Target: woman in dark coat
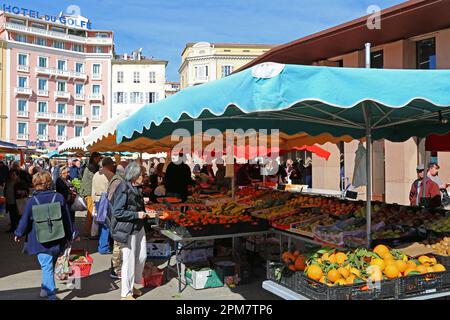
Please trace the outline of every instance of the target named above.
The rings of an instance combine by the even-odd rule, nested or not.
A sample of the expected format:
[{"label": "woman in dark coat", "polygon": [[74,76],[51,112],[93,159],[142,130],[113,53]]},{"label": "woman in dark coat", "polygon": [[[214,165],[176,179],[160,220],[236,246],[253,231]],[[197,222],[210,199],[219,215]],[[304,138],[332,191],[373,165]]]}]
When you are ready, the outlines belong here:
[{"label": "woman in dark coat", "polygon": [[[32,198],[29,199],[26,205],[24,213],[15,232],[15,241],[20,242],[21,238],[26,237],[25,252],[30,255],[36,255],[41,266],[42,274],[42,283],[40,297],[48,297],[49,300],[56,300],[56,289],[54,277],[54,268],[57,258],[65,249],[68,242],[77,237],[75,230],[70,218],[70,214],[66,203],[63,196],[51,190],[52,186],[52,179],[50,173],[46,172],[38,172],[33,178],[33,184],[35,191]],[[65,237],[48,243],[42,244],[37,240],[35,225],[33,219],[32,207],[37,204],[36,198],[40,204],[45,204],[53,202],[58,202],[61,206],[61,212],[64,229]]]},{"label": "woman in dark coat", "polygon": [[114,193],[112,204],[112,213],[111,230],[113,239],[121,244],[122,261],[121,278],[121,296],[122,300],[133,300],[137,297],[141,296],[142,292],[134,287],[134,283],[141,283],[143,271],[147,255],[146,250],[146,238],[144,225],[147,214],[145,213],[144,200],[140,187],[142,186],[145,169],[135,162],[127,166],[125,170],[125,181],[120,182]]},{"label": "woman in dark coat", "polygon": [[[60,173],[60,177],[57,179],[56,184],[56,192],[60,193],[63,197],[67,204],[69,208],[72,206],[76,198],[76,189],[71,183],[69,179],[70,175],[70,169],[66,166],[65,166],[61,168]],[[70,213],[71,215],[72,223],[76,222],[75,221],[75,212],[70,209]]]}]

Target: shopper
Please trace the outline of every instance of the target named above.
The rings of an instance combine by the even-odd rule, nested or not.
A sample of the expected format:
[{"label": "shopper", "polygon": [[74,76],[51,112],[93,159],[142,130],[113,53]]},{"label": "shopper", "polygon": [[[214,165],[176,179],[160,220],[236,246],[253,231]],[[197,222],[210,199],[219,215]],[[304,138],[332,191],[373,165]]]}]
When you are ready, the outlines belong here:
[{"label": "shopper", "polygon": [[[109,183],[112,179],[115,174],[116,170],[116,166],[114,162],[110,157],[107,157],[102,160],[102,168],[93,176],[92,181],[91,196],[95,206],[95,210],[98,211],[100,199],[103,193],[107,193],[108,191]],[[109,229],[107,225],[99,223],[99,237],[98,252],[103,255],[107,254],[111,254],[111,250],[109,244]]]},{"label": "shopper", "polygon": [[9,175],[9,169],[7,165],[2,161],[0,161],[0,186],[3,186],[5,183]]},{"label": "shopper", "polygon": [[[113,279],[120,279],[121,277],[122,258],[121,256],[120,243],[114,240],[112,255],[111,260],[111,266],[110,277]],[[116,172],[116,173],[110,181],[108,188],[108,199],[111,204],[114,198],[114,193],[117,188],[124,179],[124,177]],[[111,229],[111,226],[108,227]]]},{"label": "shopper", "polygon": [[112,211],[113,215],[111,225],[112,235],[114,239],[121,244],[122,257],[121,284],[121,298],[124,300],[133,300],[137,297],[141,296],[142,292],[134,287],[134,284],[141,284],[143,271],[146,259],[146,239],[144,225],[147,216],[145,212],[144,201],[140,187],[143,181],[143,168],[134,162],[128,165],[125,171],[125,180],[120,183],[114,193],[112,204]]},{"label": "shopper", "polygon": [[81,178],[80,177],[80,170],[79,166],[80,164],[78,159],[74,158],[72,161],[72,165],[70,167],[70,180],[77,179]]},{"label": "shopper", "polygon": [[450,183],[444,183],[440,177],[438,175],[440,168],[440,166],[435,162],[430,162],[428,165],[428,178],[429,178],[438,185],[442,193],[442,191],[447,189],[450,185]]},{"label": "shopper", "polygon": [[[27,203],[26,208],[15,234],[15,241],[19,242],[22,237],[26,236],[25,253],[32,255],[36,255],[40,264],[42,273],[42,280],[40,296],[43,298],[48,297],[49,300],[57,300],[56,295],[56,287],[54,277],[54,268],[57,258],[65,249],[68,242],[72,240],[76,233],[72,224],[69,211],[66,203],[63,197],[59,194],[51,190],[52,184],[52,179],[50,173],[46,172],[39,172],[33,178],[33,184],[35,191],[32,198]],[[37,204],[47,204],[53,202],[61,203],[61,216],[63,223],[65,236],[59,240],[56,240],[48,243],[42,244],[37,240],[36,230],[36,226],[33,220],[33,206]]]},{"label": "shopper", "polygon": [[84,198],[86,203],[87,209],[87,213],[86,222],[84,228],[84,233],[88,235],[92,232],[91,231],[93,221],[93,217],[92,213],[94,208],[92,196],[92,180],[95,174],[99,171],[100,167],[99,164],[101,160],[101,154],[97,152],[93,152],[90,157],[87,167],[84,171],[81,183],[80,195]]},{"label": "shopper", "polygon": [[70,215],[73,223],[75,222],[75,212],[71,208],[76,198],[77,193],[75,188],[70,181],[70,169],[65,166],[60,169],[60,176],[56,182],[56,191],[62,195],[68,206],[70,211]]},{"label": "shopper", "polygon": [[52,177],[53,185],[53,189],[57,188],[56,187],[56,182],[58,178],[60,175],[60,167],[56,160],[52,160],[51,163],[51,168],[50,172]]},{"label": "shopper", "polygon": [[[412,184],[409,196],[410,204],[412,206],[418,206],[422,205],[421,200],[423,198],[423,183],[424,173],[425,169],[423,164],[417,166],[416,170],[418,178]],[[426,179],[426,188],[425,193],[426,205],[430,207],[439,207],[441,204],[441,194],[438,186],[432,179]]]},{"label": "shopper", "polygon": [[150,188],[152,189],[151,193],[151,197],[152,202],[156,202],[156,198],[162,194],[164,195],[165,193],[165,175],[163,171],[164,167],[164,163],[160,163],[156,166],[154,174],[150,176]]},{"label": "shopper", "polygon": [[236,176],[236,182],[237,186],[248,186],[252,184],[252,180],[249,173],[249,165],[248,163],[244,163],[238,170]]},{"label": "shopper", "polygon": [[171,195],[173,196],[180,197],[183,202],[186,202],[189,192],[189,186],[192,186],[194,183],[192,179],[191,170],[189,166],[185,162],[185,158],[183,154],[184,153],[180,153],[177,163],[171,162],[166,169],[165,178],[166,194],[167,196]]},{"label": "shopper", "polygon": [[4,195],[6,199],[6,211],[9,213],[10,217],[11,228],[6,232],[11,233],[17,228],[23,208],[22,203],[28,197],[29,191],[27,183],[20,178],[19,173],[16,169],[12,169],[9,173],[9,177],[6,181],[4,191]]}]

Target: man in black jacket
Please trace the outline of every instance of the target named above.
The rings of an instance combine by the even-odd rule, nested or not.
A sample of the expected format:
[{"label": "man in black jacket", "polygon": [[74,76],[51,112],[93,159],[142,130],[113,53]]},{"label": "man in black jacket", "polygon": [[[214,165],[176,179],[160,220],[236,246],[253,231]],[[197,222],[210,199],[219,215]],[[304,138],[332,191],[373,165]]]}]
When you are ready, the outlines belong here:
[{"label": "man in black jacket", "polygon": [[182,152],[179,156],[178,164],[171,162],[168,166],[166,170],[165,177],[166,195],[170,195],[179,196],[184,203],[186,201],[189,193],[188,190],[189,186],[194,184],[192,179],[191,170],[189,166],[185,162],[185,158]]}]

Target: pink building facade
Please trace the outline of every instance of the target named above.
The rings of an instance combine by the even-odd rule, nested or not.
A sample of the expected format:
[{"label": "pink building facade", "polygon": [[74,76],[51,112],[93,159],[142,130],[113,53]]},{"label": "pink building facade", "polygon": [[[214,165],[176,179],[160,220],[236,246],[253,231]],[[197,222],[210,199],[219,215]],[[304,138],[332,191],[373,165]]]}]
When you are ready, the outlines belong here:
[{"label": "pink building facade", "polygon": [[111,61],[113,57],[113,32],[107,31],[82,29],[4,12],[0,14],[0,38],[7,41],[7,99],[8,113],[7,126],[8,140],[21,146],[40,149],[54,150],[63,142],[77,136],[87,135],[110,117],[111,93],[110,85],[111,73]]}]

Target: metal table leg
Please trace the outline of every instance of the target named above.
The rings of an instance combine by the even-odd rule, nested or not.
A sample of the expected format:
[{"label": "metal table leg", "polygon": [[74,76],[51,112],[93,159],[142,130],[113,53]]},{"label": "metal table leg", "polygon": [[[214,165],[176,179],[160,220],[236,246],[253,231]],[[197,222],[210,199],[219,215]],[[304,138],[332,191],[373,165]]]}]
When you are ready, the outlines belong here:
[{"label": "metal table leg", "polygon": [[180,250],[179,247],[179,243],[177,242],[175,242],[175,250],[176,266],[177,270],[178,286],[178,292],[181,293],[182,291],[182,287],[181,268],[181,263],[179,257]]}]

